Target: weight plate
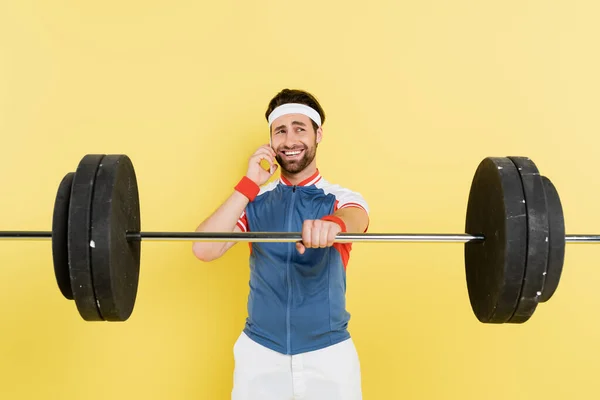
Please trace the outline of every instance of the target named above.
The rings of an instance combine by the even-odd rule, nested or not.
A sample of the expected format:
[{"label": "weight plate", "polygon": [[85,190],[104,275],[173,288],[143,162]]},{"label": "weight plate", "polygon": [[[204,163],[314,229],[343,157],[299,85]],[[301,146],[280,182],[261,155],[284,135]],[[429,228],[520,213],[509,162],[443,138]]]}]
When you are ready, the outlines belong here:
[{"label": "weight plate", "polygon": [[55,275],[58,286],[60,291],[66,299],[73,300],[73,293],[70,280],[68,250],[68,227],[69,205],[74,173],[71,172],[66,174],[60,183],[55,200],[52,221],[52,252]]},{"label": "weight plate", "polygon": [[90,236],[91,208],[97,169],[104,155],[91,154],[83,157],[78,166],[73,180],[69,210],[68,227],[68,250],[71,285],[74,299],[79,312],[82,318],[87,321],[99,321],[103,319],[98,309],[94,291],[93,279],[91,265],[90,242]]},{"label": "weight plate", "polygon": [[484,235],[484,242],[466,242],[464,251],[467,288],[472,309],[478,320],[485,323],[505,323],[512,316],[517,305],[525,271],[527,250],[527,223],[523,189],[518,171],[513,163],[508,158],[488,157],[481,161],[473,177],[467,204],[465,232],[474,235]]},{"label": "weight plate", "polygon": [[547,273],[543,290],[539,300],[541,302],[546,302],[552,297],[558,286],[562,272],[565,254],[565,226],[562,205],[556,188],[548,178],[542,176],[546,196],[549,221],[549,255],[548,260]]},{"label": "weight plate", "polygon": [[94,288],[102,316],[109,321],[126,321],[132,313],[137,293],[141,252],[141,244],[139,240],[127,241],[126,232],[137,232],[141,230],[138,188],[134,168],[130,159],[124,155],[107,155],[103,160],[98,170],[92,207],[91,237],[92,241],[92,267],[94,278]]},{"label": "weight plate", "polygon": [[522,182],[526,208],[528,233],[527,240],[527,255],[526,268],[518,304],[515,312],[508,322],[513,323],[525,323],[533,314],[537,306],[544,284],[548,262],[548,247],[549,235],[548,214],[544,186],[538,169],[531,159],[524,157],[508,157],[516,166]]}]

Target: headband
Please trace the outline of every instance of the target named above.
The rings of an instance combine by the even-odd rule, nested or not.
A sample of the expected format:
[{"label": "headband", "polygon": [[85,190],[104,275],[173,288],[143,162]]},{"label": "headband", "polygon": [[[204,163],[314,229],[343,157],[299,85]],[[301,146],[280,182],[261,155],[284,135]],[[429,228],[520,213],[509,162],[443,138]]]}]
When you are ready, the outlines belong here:
[{"label": "headband", "polygon": [[321,125],[321,120],[320,116],[318,112],[312,108],[303,104],[295,103],[288,103],[280,106],[274,109],[269,115],[268,122],[270,127],[274,120],[283,115],[297,113],[305,115],[311,119],[320,127]]}]

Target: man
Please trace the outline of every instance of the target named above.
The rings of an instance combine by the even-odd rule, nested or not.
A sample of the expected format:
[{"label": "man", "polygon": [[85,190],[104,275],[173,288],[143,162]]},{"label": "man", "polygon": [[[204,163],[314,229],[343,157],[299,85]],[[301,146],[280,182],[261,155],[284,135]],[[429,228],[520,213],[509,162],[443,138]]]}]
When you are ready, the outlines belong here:
[{"label": "man", "polygon": [[[369,223],[368,206],[361,194],[328,182],[320,173],[316,164],[316,150],[323,137],[324,110],[314,96],[304,91],[284,89],[272,99],[265,114],[270,130],[270,144],[263,145],[250,157],[246,174],[234,188],[233,192],[217,210],[198,226],[197,231],[270,231],[301,232],[302,240],[296,243],[250,243],[250,291],[248,299],[248,317],[243,331],[234,345],[235,368],[232,400],[308,399],[347,400],[361,399],[361,376],[358,355],[347,328],[350,316],[345,307],[346,273],[351,244],[334,242],[339,232],[366,232]],[[209,261],[221,256],[236,243],[210,242],[194,242],[193,252],[200,260]],[[266,184],[279,165],[281,167],[280,178]],[[259,164],[265,159],[270,165],[268,172]]]}]

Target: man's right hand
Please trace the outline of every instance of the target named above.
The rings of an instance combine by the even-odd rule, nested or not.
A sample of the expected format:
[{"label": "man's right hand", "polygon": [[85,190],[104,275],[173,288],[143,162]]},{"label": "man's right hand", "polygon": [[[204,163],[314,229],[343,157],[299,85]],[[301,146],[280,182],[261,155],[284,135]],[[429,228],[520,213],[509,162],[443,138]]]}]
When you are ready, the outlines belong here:
[{"label": "man's right hand", "polygon": [[[258,148],[256,152],[250,157],[246,176],[253,181],[259,186],[263,185],[273,174],[277,170],[278,166],[275,159],[276,154],[269,144],[265,144]],[[263,159],[270,163],[270,170],[265,170],[260,164]]]}]

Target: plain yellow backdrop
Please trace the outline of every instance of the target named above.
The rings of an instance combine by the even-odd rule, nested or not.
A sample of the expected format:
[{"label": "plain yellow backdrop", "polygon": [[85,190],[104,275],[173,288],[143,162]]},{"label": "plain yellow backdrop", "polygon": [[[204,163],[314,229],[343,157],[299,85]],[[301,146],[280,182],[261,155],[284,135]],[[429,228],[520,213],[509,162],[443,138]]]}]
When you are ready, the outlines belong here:
[{"label": "plain yellow backdrop", "polygon": [[[486,156],[524,155],[532,158],[560,191],[568,233],[599,233],[600,227],[598,168],[600,68],[600,7],[596,1],[368,1],[151,1],[99,2],[7,0],[0,2],[0,98],[1,170],[0,230],[50,230],[54,198],[60,180],[87,153],[125,153],[133,159],[139,182],[143,231],[191,231],[227,197],[246,169],[248,155],[268,140],[264,113],[269,99],[284,87],[305,89],[318,96],[327,114],[317,165],[327,179],[361,192],[372,208],[370,232],[462,233],[469,185],[477,164]],[[524,325],[483,325],[474,318],[466,292],[462,244],[356,243],[348,266],[348,306],[352,316],[350,327],[362,361],[364,399],[558,399],[599,397],[600,322],[600,248],[590,245],[568,245],[563,278],[555,296]],[[2,241],[0,247],[0,399],[227,399],[230,395],[233,365],[232,346],[244,324],[248,287],[247,244],[237,245],[219,261],[204,265],[193,257],[190,242],[144,242],[140,286],[133,316],[126,323],[86,323],[78,316],[74,303],[62,299],[54,280],[50,241]]]}]

